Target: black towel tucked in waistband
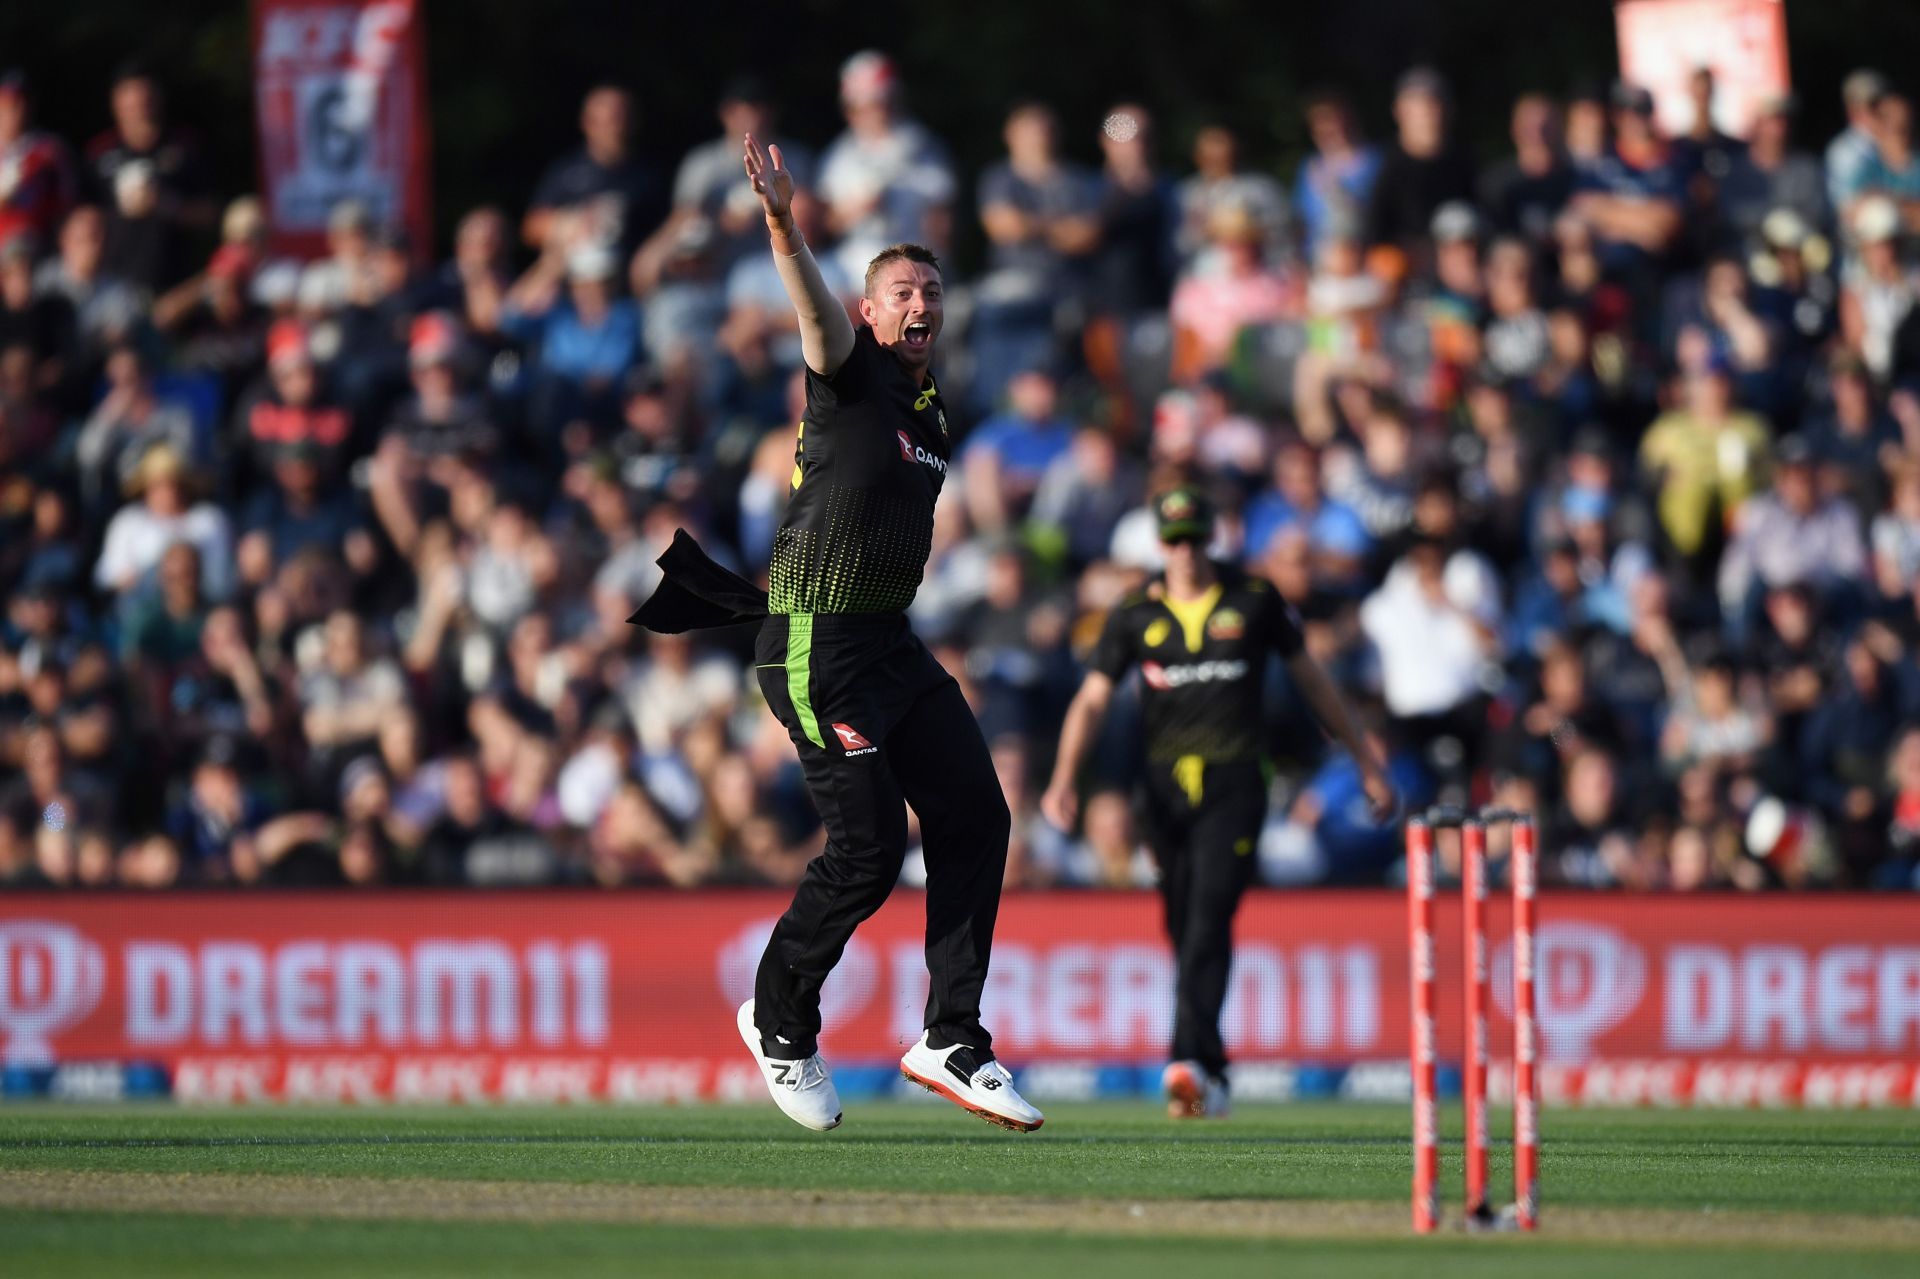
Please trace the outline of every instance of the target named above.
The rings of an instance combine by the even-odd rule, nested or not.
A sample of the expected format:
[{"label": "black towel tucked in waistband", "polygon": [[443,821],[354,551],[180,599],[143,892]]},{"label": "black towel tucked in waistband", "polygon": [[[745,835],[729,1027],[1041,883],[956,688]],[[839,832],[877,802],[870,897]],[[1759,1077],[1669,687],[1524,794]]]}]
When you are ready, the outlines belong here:
[{"label": "black towel tucked in waistband", "polygon": [[768,594],[713,560],[684,529],[677,529],[670,547],[655,561],[666,575],[652,596],[629,618],[629,622],[659,633],[669,634],[761,620],[769,615]]}]

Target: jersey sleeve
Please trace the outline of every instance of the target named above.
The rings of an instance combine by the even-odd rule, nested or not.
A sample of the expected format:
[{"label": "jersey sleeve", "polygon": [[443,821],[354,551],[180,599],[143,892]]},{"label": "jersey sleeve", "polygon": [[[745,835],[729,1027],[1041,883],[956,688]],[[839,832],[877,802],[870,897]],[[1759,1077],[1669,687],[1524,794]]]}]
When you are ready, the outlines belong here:
[{"label": "jersey sleeve", "polygon": [[1088,659],[1088,668],[1115,681],[1123,677],[1134,661],[1134,627],[1132,617],[1133,609],[1123,602],[1108,614],[1101,633]]},{"label": "jersey sleeve", "polygon": [[816,429],[824,429],[831,424],[830,410],[840,405],[856,403],[865,397],[872,383],[874,358],[883,358],[870,328],[863,326],[856,328],[854,345],[844,363],[830,375],[823,375],[810,368],[806,369],[808,418],[816,423]]}]

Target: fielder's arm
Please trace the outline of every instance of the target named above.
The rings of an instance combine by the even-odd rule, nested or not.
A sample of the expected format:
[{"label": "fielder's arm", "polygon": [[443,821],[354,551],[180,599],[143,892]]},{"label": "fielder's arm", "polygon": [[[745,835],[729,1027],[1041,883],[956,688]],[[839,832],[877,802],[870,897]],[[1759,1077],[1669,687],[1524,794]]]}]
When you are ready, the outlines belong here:
[{"label": "fielder's arm", "polygon": [[798,316],[803,357],[811,370],[828,377],[843,365],[854,347],[854,330],[843,305],[828,288],[817,263],[793,221],[791,207],[794,185],[777,146],[765,150],[750,134],[745,139],[744,164],[754,191],[760,198],[778,273]]},{"label": "fielder's arm", "polygon": [[1108,709],[1115,683],[1108,675],[1096,671],[1088,673],[1066,712],[1053,775],[1041,801],[1042,814],[1062,831],[1071,831],[1077,818],[1078,801],[1076,779],[1085,756],[1096,737]]}]

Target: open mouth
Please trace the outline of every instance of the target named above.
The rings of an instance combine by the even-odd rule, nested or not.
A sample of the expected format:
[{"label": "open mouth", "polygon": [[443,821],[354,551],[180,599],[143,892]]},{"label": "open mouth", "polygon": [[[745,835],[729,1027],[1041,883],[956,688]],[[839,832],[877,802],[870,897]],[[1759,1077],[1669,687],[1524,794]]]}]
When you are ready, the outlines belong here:
[{"label": "open mouth", "polygon": [[931,326],[926,321],[916,321],[908,324],[903,335],[904,344],[916,349],[925,349],[932,340]]}]

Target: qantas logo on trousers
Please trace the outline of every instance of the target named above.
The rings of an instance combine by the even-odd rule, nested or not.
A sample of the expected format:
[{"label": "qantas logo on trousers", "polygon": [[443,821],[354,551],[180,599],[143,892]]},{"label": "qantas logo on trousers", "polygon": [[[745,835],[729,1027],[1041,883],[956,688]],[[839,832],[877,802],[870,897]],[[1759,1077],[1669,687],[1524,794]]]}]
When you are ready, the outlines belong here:
[{"label": "qantas logo on trousers", "polygon": [[837,722],[832,725],[833,730],[840,740],[845,754],[854,755],[873,753],[878,750],[862,734],[845,724]]}]

